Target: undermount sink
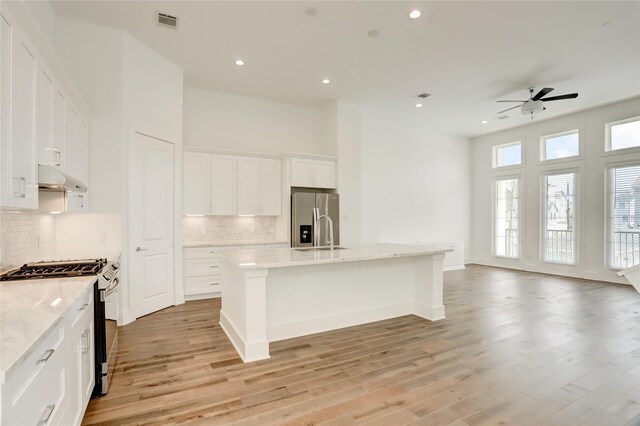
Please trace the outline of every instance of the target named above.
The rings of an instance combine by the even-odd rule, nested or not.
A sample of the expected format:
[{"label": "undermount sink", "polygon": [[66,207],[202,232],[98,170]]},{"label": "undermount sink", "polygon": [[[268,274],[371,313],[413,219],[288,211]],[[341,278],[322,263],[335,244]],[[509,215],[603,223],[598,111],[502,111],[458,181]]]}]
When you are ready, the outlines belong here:
[{"label": "undermount sink", "polygon": [[[332,247],[327,246],[324,246],[320,247],[316,247],[300,248],[294,249],[297,251],[305,252],[306,251],[330,251]],[[334,247],[333,250],[341,250],[346,249],[345,247]]]}]

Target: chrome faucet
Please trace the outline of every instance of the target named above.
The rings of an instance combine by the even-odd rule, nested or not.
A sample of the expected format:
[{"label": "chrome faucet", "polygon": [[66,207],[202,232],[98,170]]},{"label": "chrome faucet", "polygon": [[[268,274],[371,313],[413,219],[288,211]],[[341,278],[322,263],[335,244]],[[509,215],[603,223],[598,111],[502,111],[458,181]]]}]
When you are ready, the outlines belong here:
[{"label": "chrome faucet", "polygon": [[332,219],[327,215],[320,215],[320,211],[318,207],[313,209],[314,228],[314,232],[313,247],[319,247],[320,233],[320,223],[322,219],[326,219],[328,223],[329,231],[329,244],[330,250],[334,250],[333,225]]}]

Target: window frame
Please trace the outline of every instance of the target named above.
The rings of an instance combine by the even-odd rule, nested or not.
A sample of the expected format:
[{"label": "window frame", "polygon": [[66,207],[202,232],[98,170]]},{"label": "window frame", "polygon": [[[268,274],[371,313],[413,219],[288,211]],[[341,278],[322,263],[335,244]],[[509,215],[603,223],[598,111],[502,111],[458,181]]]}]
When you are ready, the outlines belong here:
[{"label": "window frame", "polygon": [[[492,157],[492,170],[497,171],[501,171],[519,168],[524,167],[524,160],[525,156],[524,147],[524,139],[520,139],[512,142],[502,144],[492,145],[492,149],[491,153]],[[516,164],[506,165],[501,166],[497,164],[497,149],[513,146],[520,144],[520,150],[521,154],[520,159],[520,163]]]},{"label": "window frame", "polygon": [[613,234],[611,200],[611,183],[611,169],[631,167],[640,167],[640,159],[634,159],[636,160],[612,162],[605,164],[604,170],[605,176],[604,206],[605,212],[604,216],[605,220],[604,226],[605,262],[605,267],[612,271],[620,271],[627,268],[617,267],[612,264],[613,256],[613,246],[612,248]]},{"label": "window frame", "polygon": [[[524,180],[525,178],[524,173],[513,173],[511,174],[506,174],[494,175],[491,181],[492,186],[491,195],[492,214],[491,231],[491,253],[494,258],[518,261],[523,260],[524,234],[523,228],[525,211],[524,206],[525,200],[523,196]],[[518,228],[518,235],[517,239],[518,245],[517,256],[513,257],[496,254],[496,205],[497,195],[496,190],[497,182],[503,180],[511,180],[514,179],[518,179],[518,220],[517,224]]]},{"label": "window frame", "polygon": [[[564,131],[543,135],[540,136],[539,143],[539,154],[538,162],[545,165],[582,160],[584,156],[583,142],[582,137],[584,133],[580,127],[578,127]],[[577,132],[578,136],[578,155],[551,159],[546,159],[546,141],[549,139],[569,135]]]},{"label": "window frame", "polygon": [[[540,172],[540,192],[539,196],[540,208],[539,235],[539,260],[545,264],[573,267],[578,267],[580,260],[580,242],[581,212],[580,203],[581,199],[580,194],[580,183],[582,175],[579,167],[569,167],[571,168],[553,169]],[[574,173],[574,224],[573,263],[554,261],[545,259],[545,253],[546,247],[545,243],[546,235],[546,207],[547,193],[546,178],[550,176],[567,174]]]},{"label": "window frame", "polygon": [[624,124],[637,121],[640,121],[640,116],[636,116],[612,122],[605,123],[604,151],[605,155],[616,155],[636,152],[640,152],[640,145],[632,147],[613,149],[611,147],[611,127],[617,125]]}]

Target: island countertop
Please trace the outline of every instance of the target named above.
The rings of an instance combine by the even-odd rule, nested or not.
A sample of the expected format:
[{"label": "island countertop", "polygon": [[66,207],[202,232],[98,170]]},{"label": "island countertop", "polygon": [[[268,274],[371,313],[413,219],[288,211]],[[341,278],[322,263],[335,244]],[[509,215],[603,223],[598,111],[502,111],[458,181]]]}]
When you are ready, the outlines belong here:
[{"label": "island countertop", "polygon": [[10,281],[0,282],[0,381],[4,384],[5,378],[18,363],[30,355],[32,351],[41,341],[63,318],[70,307],[97,280],[96,276]]},{"label": "island countertop", "polygon": [[384,243],[367,245],[344,247],[334,250],[323,250],[284,248],[227,251],[219,253],[221,257],[232,266],[242,269],[262,269],[324,264],[406,257],[439,254],[454,251],[454,244],[407,245]]}]

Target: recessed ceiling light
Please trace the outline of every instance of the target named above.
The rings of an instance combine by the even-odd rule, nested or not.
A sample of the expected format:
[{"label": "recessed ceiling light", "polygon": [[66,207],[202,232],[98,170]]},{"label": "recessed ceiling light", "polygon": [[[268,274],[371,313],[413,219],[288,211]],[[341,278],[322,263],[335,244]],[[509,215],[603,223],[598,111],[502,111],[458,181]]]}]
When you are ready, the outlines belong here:
[{"label": "recessed ceiling light", "polygon": [[235,62],[235,64],[239,66],[243,66],[245,64],[243,60],[239,59],[238,58]]},{"label": "recessed ceiling light", "polygon": [[416,106],[416,108],[420,108],[424,106],[420,103],[418,103],[414,106]]},{"label": "recessed ceiling light", "polygon": [[314,7],[310,7],[305,9],[305,13],[309,16],[315,16],[317,13],[317,9],[313,8]]},{"label": "recessed ceiling light", "polygon": [[377,29],[373,29],[368,32],[368,36],[374,38],[379,36],[379,30]]},{"label": "recessed ceiling light", "polygon": [[482,122],[481,120],[481,124],[486,124],[489,122],[487,120],[483,120]]},{"label": "recessed ceiling light", "polygon": [[330,82],[330,80],[328,79],[323,79],[322,82],[324,84],[329,84]]},{"label": "recessed ceiling light", "polygon": [[409,14],[409,17],[413,19],[419,18],[421,16],[421,12],[419,10],[415,9],[416,10],[412,10]]}]

